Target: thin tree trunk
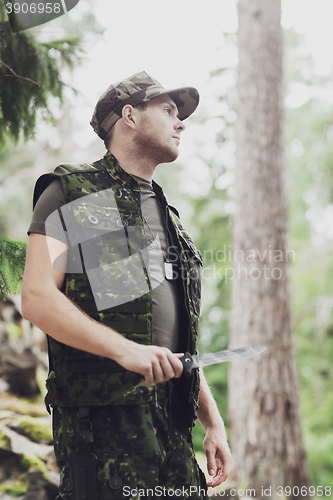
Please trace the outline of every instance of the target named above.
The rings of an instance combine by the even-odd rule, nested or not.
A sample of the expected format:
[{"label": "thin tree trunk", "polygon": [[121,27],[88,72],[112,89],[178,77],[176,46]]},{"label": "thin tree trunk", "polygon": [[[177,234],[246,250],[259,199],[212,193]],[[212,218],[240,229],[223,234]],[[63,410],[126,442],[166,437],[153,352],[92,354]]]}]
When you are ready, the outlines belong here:
[{"label": "thin tree trunk", "polygon": [[282,31],[280,23],[280,0],[239,0],[239,30],[238,34],[239,52],[238,111],[236,133],[236,207],[233,223],[234,261],[234,278],[232,284],[231,348],[246,345],[267,345],[265,353],[251,360],[230,364],[229,389],[230,439],[238,483],[255,490],[256,498],[281,498],[282,487],[291,486],[291,498],[308,498],[309,474],[302,438],[296,365],[290,306],[288,263],[293,257],[293,252],[288,247],[287,206],[285,190],[282,79]]}]

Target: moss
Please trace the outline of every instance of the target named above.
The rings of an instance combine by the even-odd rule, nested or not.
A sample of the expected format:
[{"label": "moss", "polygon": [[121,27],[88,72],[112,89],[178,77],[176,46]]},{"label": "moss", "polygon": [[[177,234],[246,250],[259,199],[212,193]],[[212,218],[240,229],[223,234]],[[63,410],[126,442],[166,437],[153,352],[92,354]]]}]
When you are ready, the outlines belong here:
[{"label": "moss", "polygon": [[22,328],[17,325],[13,323],[7,323],[6,328],[6,330],[8,334],[9,340],[14,341],[21,337],[23,332],[22,333]]},{"label": "moss", "polygon": [[36,469],[42,472],[43,476],[47,481],[49,479],[48,472],[46,465],[42,460],[37,457],[32,457],[28,455],[24,454],[21,454],[20,464],[21,470],[26,471],[32,469]]},{"label": "moss", "polygon": [[2,447],[11,449],[11,438],[7,435],[6,434],[1,428],[0,430],[0,446]]},{"label": "moss", "polygon": [[48,415],[47,414],[44,403],[41,397],[37,398],[32,402],[23,398],[20,398],[9,393],[1,393],[1,410],[11,411],[17,414],[24,415],[28,415],[36,417]]},{"label": "moss", "polygon": [[18,426],[15,426],[15,430],[30,438],[31,440],[39,443],[52,444],[53,440],[50,424],[41,422],[31,417],[27,416],[25,417],[18,417]]},{"label": "moss", "polygon": [[36,378],[38,386],[40,390],[40,394],[39,399],[41,396],[43,404],[45,410],[44,402],[44,399],[46,395],[47,391],[45,382],[48,376],[47,371],[41,368],[37,368],[36,373]]},{"label": "moss", "polygon": [[3,482],[0,486],[0,491],[14,498],[19,497],[23,495],[27,492],[28,486],[28,484],[27,479],[25,474],[22,474],[14,480]]}]

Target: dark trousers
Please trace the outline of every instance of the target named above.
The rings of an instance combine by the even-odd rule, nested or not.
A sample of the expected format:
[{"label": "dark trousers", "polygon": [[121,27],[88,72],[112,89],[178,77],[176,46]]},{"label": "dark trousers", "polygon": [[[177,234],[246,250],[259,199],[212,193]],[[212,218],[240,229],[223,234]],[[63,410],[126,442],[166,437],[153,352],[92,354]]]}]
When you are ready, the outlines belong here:
[{"label": "dark trousers", "polygon": [[[97,477],[96,490],[96,499],[87,496],[86,500],[110,500],[116,498],[125,498],[132,500],[147,498],[182,498],[201,499],[208,498],[205,478],[196,461],[188,429],[175,421],[170,411],[171,402],[170,383],[157,384],[156,397],[154,401],[140,405],[128,405],[93,407],[90,412],[91,428],[94,440],[88,447],[88,452],[93,453],[96,458],[96,468],[88,466],[82,474],[94,473]],[[53,410],[53,427],[56,458],[61,469],[60,493],[59,500],[75,500],[80,498],[75,485],[81,484],[87,477],[78,480],[79,469],[73,461],[77,457],[78,445],[73,438],[78,428],[78,408],[56,407]]]}]

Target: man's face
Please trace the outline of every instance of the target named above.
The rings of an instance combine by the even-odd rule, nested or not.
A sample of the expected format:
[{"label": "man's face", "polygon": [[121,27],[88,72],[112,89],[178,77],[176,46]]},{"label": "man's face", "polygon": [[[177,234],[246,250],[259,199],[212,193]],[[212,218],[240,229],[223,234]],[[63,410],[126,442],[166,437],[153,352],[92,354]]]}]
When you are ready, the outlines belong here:
[{"label": "man's face", "polygon": [[154,160],[157,164],[165,162],[172,162],[178,157],[181,132],[185,129],[185,125],[178,119],[178,109],[174,102],[168,95],[164,95],[155,98],[148,102],[146,110],[140,112],[136,138],[136,142],[139,152],[145,156]]}]

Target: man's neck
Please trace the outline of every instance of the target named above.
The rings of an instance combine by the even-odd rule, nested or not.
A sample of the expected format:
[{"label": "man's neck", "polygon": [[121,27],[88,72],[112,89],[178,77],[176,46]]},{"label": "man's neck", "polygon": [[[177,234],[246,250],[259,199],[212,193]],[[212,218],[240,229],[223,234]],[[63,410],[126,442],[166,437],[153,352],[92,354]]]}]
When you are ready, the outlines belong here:
[{"label": "man's neck", "polygon": [[155,170],[157,166],[156,164],[150,161],[145,158],[139,158],[126,151],[111,147],[109,151],[116,157],[119,164],[127,173],[137,176],[148,181],[151,181]]}]

